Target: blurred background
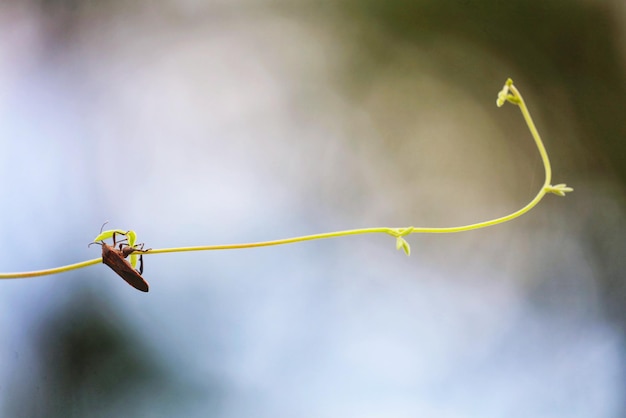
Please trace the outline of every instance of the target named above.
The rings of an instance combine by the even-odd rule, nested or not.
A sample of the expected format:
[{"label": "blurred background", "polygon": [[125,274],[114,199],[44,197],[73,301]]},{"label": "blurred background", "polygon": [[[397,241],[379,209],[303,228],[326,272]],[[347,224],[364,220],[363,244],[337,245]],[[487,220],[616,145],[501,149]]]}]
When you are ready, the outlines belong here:
[{"label": "blurred background", "polygon": [[151,293],[137,292],[102,264],[50,277],[0,281],[0,417],[621,417],[626,416],[626,256],[626,124],[624,117],[626,50],[626,6],[622,0],[513,1],[487,0],[335,0],[331,1],[195,0],[4,0],[0,5],[0,272],[51,268],[100,256],[100,247],[86,248],[107,219],[109,228],[134,229],[149,248],[250,242],[361,227],[456,226],[506,215],[525,205],[543,184],[543,167],[517,107],[495,107],[496,94],[511,76],[527,101],[553,162],[553,184],[566,183],[576,189],[564,199],[550,194],[530,213],[510,223],[459,235],[410,235],[411,257],[397,250],[392,236],[367,235],[249,250],[151,255],[143,259]]}]

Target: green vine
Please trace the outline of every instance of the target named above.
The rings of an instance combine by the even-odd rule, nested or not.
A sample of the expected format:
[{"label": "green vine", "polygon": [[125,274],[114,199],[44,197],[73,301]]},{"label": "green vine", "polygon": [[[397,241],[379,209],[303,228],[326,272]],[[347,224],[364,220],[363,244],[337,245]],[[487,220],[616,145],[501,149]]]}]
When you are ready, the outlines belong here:
[{"label": "green vine", "polygon": [[[534,140],[542,160],[545,171],[545,181],[538,193],[529,203],[522,208],[508,215],[485,221],[467,225],[435,228],[425,227],[402,227],[398,228],[386,227],[355,229],[301,236],[290,238],[250,243],[152,249],[144,251],[141,255],[150,254],[195,251],[226,250],[252,248],[288,244],[312,240],[333,238],[361,234],[384,233],[396,238],[396,248],[410,255],[410,246],[404,237],[418,233],[453,233],[473,230],[503,223],[514,219],[524,214],[537,205],[546,194],[551,193],[562,196],[574,190],[564,184],[551,185],[552,172],[549,158],[539,134],[523,99],[512,80],[508,79],[497,97],[497,106],[501,108],[507,101],[519,107]],[[0,273],[0,279],[23,278],[55,274],[90,266],[102,262],[102,257],[91,260],[55,268],[30,272]],[[114,232],[127,237],[128,243],[133,249],[136,238],[135,231],[110,230],[102,232],[93,241],[99,241],[110,238]],[[133,256],[131,260],[134,266],[136,260]]]}]

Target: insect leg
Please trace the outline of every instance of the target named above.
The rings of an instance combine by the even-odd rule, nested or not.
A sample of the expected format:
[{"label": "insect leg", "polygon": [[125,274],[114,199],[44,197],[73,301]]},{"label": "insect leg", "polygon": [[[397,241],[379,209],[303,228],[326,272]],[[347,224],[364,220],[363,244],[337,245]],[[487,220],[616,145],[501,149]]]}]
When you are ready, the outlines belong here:
[{"label": "insect leg", "polygon": [[[123,242],[127,240],[127,238],[125,238],[121,240],[118,242],[116,239],[116,235],[121,235],[126,236],[126,234],[121,234],[117,232],[113,232],[112,238],[113,240],[113,247],[114,247],[118,244]],[[121,245],[120,248],[121,250]]]},{"label": "insect leg", "polygon": [[139,274],[141,275],[143,272],[143,255],[140,255],[139,258],[140,265],[139,268]]}]

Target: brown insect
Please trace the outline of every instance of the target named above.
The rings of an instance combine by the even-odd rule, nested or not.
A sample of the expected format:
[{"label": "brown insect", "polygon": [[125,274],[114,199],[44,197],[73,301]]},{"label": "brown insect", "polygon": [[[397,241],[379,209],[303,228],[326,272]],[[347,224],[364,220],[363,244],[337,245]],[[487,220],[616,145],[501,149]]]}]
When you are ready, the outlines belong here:
[{"label": "brown insect", "polygon": [[[138,270],[134,269],[130,263],[126,258],[131,254],[135,252],[145,252],[150,250],[143,250],[143,244],[136,246],[123,245],[122,242],[126,239],[116,242],[116,231],[112,235],[114,245],[110,246],[103,241],[99,243],[90,243],[101,245],[102,249],[102,260],[104,264],[108,266],[121,277],[131,286],[141,291],[145,292],[149,292],[149,286],[147,282],[141,275],[143,271],[143,259],[142,255],[139,256],[140,266]],[[119,248],[115,247],[119,244]]]}]

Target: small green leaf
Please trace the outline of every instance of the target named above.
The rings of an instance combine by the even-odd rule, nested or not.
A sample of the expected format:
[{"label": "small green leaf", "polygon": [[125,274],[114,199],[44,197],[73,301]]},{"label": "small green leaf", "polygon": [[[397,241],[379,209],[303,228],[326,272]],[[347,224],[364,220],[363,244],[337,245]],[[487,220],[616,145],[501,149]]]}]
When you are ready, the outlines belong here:
[{"label": "small green leaf", "polygon": [[126,232],[126,235],[128,239],[128,245],[132,247],[134,247],[136,240],[136,235],[135,231],[131,230],[130,230]]},{"label": "small green leaf", "polygon": [[565,196],[567,192],[571,192],[575,189],[569,187],[565,184],[558,184],[553,186],[551,185],[546,188],[546,191],[557,195],[563,197]]},{"label": "small green leaf", "polygon": [[508,78],[500,92],[498,94],[496,103],[498,107],[502,107],[506,101],[515,104],[520,104],[520,99],[515,94],[511,93],[511,87],[513,83],[512,79]]},{"label": "small green leaf", "polygon": [[397,237],[396,242],[396,249],[398,250],[402,249],[408,257],[409,255],[410,257],[410,246],[407,241],[403,238],[401,237]]},{"label": "small green leaf", "polygon": [[138,255],[134,253],[131,253],[130,256],[130,263],[133,268],[136,268],[138,257]]},{"label": "small green leaf", "polygon": [[113,234],[126,235],[127,233],[128,232],[122,230],[116,229],[118,230],[110,230],[104,231],[97,236],[97,237],[92,241],[97,242],[112,238]]}]

